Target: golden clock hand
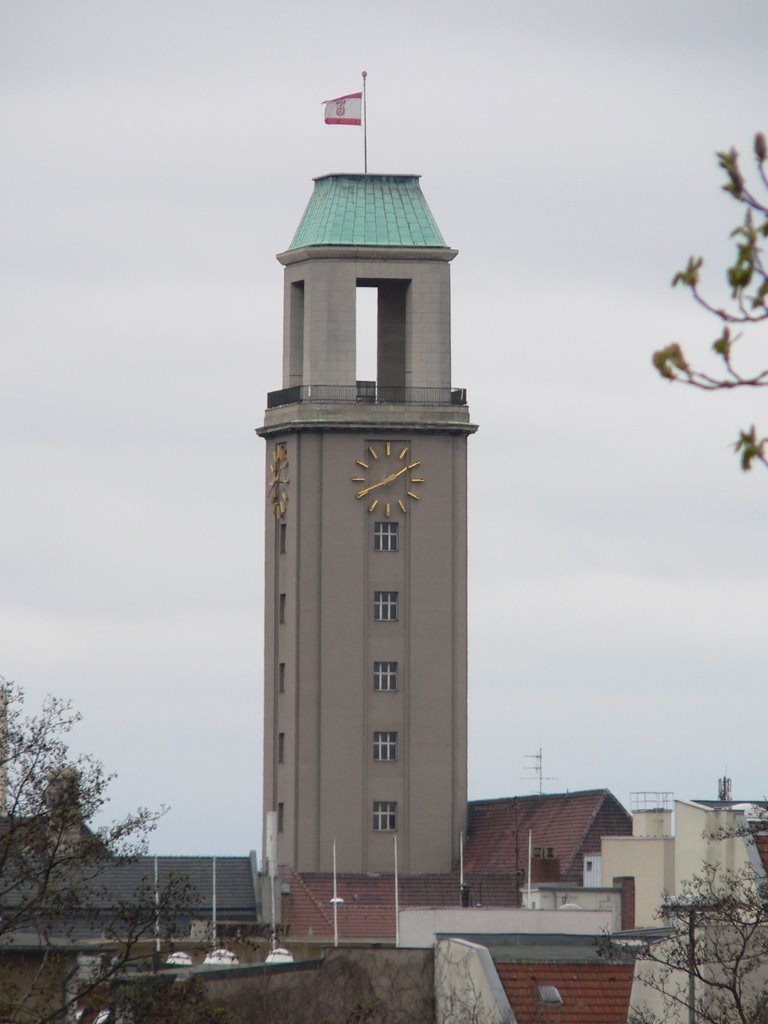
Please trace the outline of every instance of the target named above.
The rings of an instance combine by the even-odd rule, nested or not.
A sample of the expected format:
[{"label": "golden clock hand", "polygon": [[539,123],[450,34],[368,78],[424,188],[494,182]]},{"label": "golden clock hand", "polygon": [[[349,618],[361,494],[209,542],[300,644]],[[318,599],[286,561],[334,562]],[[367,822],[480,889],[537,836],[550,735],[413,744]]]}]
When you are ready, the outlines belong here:
[{"label": "golden clock hand", "polygon": [[357,492],[356,497],[359,499],[365,496],[373,490],[390,483],[409,470],[419,465],[421,461],[416,461],[390,474],[383,479]]},{"label": "golden clock hand", "polygon": [[373,490],[391,482],[390,478],[386,478],[380,481],[360,490],[356,494],[356,498],[360,499],[365,496]]}]

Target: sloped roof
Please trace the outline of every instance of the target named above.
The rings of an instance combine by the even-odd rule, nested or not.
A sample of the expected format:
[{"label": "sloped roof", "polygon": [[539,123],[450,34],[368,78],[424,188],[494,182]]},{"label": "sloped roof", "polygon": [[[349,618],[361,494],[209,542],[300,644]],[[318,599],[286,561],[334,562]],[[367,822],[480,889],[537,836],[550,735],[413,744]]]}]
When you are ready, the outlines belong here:
[{"label": "sloped roof", "polygon": [[386,175],[334,174],[316,178],[314,190],[288,250],[314,246],[447,247],[420,188],[418,175]]},{"label": "sloped roof", "polygon": [[[86,859],[81,868],[74,864],[67,868],[64,880],[68,892],[78,893],[78,907],[69,907],[60,919],[48,927],[52,935],[63,934],[80,939],[99,933],[105,920],[114,925],[121,921],[120,908],[147,902],[154,892],[155,862],[157,863],[158,887],[162,891],[173,879],[188,887],[188,901],[179,916],[179,923],[196,916],[211,917],[213,904],[214,860],[217,914],[220,920],[255,921],[258,917],[258,904],[251,859],[247,856],[237,857],[183,856],[144,856],[125,861],[105,857],[90,861]],[[0,910],[17,907],[26,898],[27,890],[23,878],[18,884],[8,883],[0,905]],[[30,916],[20,919],[20,927],[34,928],[34,904]]]},{"label": "sloped roof", "polygon": [[[633,964],[577,963],[497,963],[496,968],[518,1024],[626,1024],[634,969]],[[559,994],[563,1003],[544,1002],[540,990],[542,986],[552,986]]]},{"label": "sloped roof", "polygon": [[469,802],[467,839],[464,854],[464,872],[510,872],[527,867],[529,830],[533,846],[551,847],[559,860],[561,880],[580,884],[583,876],[582,862],[584,854],[600,852],[601,836],[632,835],[632,817],[607,789],[559,794],[546,794],[476,801]]},{"label": "sloped roof", "polygon": [[[369,876],[364,874],[337,875],[337,895],[344,901],[338,909],[339,933],[344,939],[393,940],[395,936],[394,875]],[[331,874],[317,873],[294,873],[291,877],[291,895],[283,898],[283,915],[290,938],[329,938],[333,936],[333,878]],[[458,874],[399,876],[398,891],[400,907],[458,907],[460,898]],[[465,883],[470,886],[473,896],[481,898],[483,906],[517,906],[517,896],[514,877],[509,875],[493,875],[473,876],[465,873]]]},{"label": "sloped roof", "polygon": [[[232,913],[238,916],[244,914],[255,919],[256,896],[251,859],[247,856],[157,856],[158,880],[161,889],[172,877],[186,879],[192,889],[192,904],[196,912],[209,912],[213,905],[214,861],[215,867],[216,901],[217,913],[222,918]],[[155,857],[143,856],[134,861],[115,865],[100,881],[109,880],[117,898],[126,899],[143,884],[154,879]]]},{"label": "sloped roof", "polygon": [[754,838],[755,845],[764,870],[768,875],[768,835],[756,835]]}]

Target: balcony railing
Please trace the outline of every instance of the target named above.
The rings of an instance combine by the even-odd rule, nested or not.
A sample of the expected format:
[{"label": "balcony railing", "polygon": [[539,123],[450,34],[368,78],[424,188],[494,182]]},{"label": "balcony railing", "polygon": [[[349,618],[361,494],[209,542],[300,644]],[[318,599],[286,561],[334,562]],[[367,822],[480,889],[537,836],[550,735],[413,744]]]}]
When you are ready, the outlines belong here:
[{"label": "balcony railing", "polygon": [[454,405],[463,406],[467,405],[466,388],[452,388],[381,386],[374,381],[357,381],[355,385],[299,385],[268,393],[267,408],[272,409],[288,405],[310,402],[325,403],[411,404],[416,405]]}]

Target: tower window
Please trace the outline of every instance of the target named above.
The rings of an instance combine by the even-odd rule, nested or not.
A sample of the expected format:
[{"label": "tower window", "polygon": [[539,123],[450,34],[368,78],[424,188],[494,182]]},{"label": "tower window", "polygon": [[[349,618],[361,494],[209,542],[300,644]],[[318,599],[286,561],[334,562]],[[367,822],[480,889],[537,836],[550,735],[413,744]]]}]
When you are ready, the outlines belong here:
[{"label": "tower window", "polygon": [[285,663],[278,663],[278,693],[285,693]]},{"label": "tower window", "polygon": [[278,747],[277,749],[278,755],[277,759],[280,764],[284,763],[285,745],[285,736],[284,732],[278,732]]},{"label": "tower window", "polygon": [[373,666],[373,685],[374,691],[395,691],[398,687],[398,663],[395,661],[374,661]]},{"label": "tower window", "polygon": [[397,825],[397,803],[390,801],[374,801],[373,806],[373,831],[396,831]]},{"label": "tower window", "polygon": [[390,591],[374,591],[374,621],[396,621],[398,618],[398,592]]},{"label": "tower window", "polygon": [[286,554],[287,523],[280,523],[278,527],[279,554]]},{"label": "tower window", "polygon": [[376,522],[374,525],[374,550],[384,552],[396,552],[399,548],[399,524],[396,522]]},{"label": "tower window", "polygon": [[397,761],[397,732],[389,731],[375,731],[373,735],[373,761]]},{"label": "tower window", "polygon": [[281,834],[284,830],[284,803],[279,801],[277,808],[277,829]]},{"label": "tower window", "polygon": [[280,624],[284,624],[286,620],[286,594],[282,592],[279,596],[278,607],[278,620]]}]

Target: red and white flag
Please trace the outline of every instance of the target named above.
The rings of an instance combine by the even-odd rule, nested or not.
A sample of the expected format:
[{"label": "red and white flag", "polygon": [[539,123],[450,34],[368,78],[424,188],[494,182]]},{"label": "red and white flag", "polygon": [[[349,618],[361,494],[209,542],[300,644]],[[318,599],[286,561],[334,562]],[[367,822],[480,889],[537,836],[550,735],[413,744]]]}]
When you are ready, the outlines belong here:
[{"label": "red and white flag", "polygon": [[325,124],[358,125],[362,125],[362,92],[358,92],[325,101]]}]

